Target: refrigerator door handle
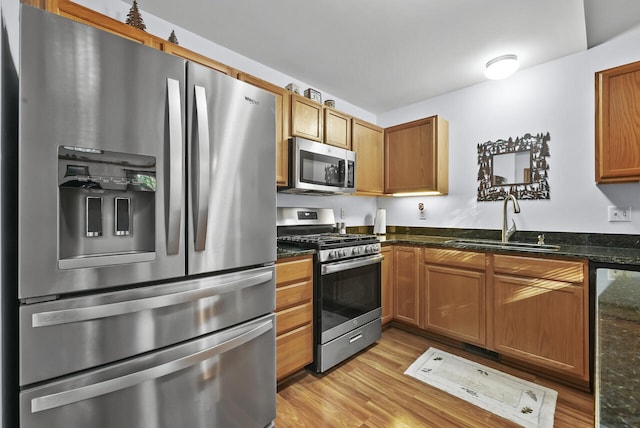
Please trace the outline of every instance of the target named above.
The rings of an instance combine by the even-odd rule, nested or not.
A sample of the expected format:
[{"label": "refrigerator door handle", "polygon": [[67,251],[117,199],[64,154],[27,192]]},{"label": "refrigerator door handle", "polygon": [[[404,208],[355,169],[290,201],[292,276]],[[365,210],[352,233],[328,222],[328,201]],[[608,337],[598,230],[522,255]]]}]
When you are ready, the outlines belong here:
[{"label": "refrigerator door handle", "polygon": [[219,344],[165,363],[144,370],[77,388],[31,399],[31,412],[34,413],[47,410],[93,398],[120,390],[151,380],[165,376],[229,351],[251,341],[274,328],[273,320],[269,319],[253,328]]},{"label": "refrigerator door handle", "polygon": [[205,88],[201,86],[195,85],[195,105],[194,120],[197,131],[196,134],[198,140],[196,146],[194,141],[194,155],[192,159],[194,189],[193,193],[194,235],[195,243],[194,247],[196,251],[204,251],[206,243],[209,200],[210,162],[209,118]]},{"label": "refrigerator door handle", "polygon": [[179,81],[171,78],[167,78],[168,123],[169,131],[169,150],[168,169],[165,174],[165,190],[168,194],[168,208],[166,225],[167,241],[166,239],[167,250],[167,254],[171,255],[179,253],[181,231],[182,195],[183,182],[182,165],[183,156],[182,141],[182,113],[180,87]]},{"label": "refrigerator door handle", "polygon": [[36,328],[91,320],[110,317],[175,305],[231,292],[269,282],[273,279],[273,270],[244,278],[236,279],[204,288],[199,288],[192,290],[146,298],[86,307],[43,312],[32,314],[32,327]]}]

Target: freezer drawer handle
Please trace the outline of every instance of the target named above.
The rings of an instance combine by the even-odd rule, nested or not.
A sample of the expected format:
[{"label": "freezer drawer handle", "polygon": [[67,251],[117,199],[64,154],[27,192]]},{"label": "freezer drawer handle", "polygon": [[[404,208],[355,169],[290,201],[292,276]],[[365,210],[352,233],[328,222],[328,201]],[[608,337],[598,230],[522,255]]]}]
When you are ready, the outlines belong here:
[{"label": "freezer drawer handle", "polygon": [[166,228],[167,238],[166,242],[168,255],[178,254],[180,244],[181,226],[182,201],[181,197],[183,185],[182,162],[183,157],[182,128],[182,115],[180,87],[178,80],[167,78],[168,125],[169,127],[169,149],[168,170],[164,173],[165,186],[165,190],[168,200],[167,207],[168,207]]},{"label": "freezer drawer handle", "polygon": [[255,275],[203,288],[147,298],[87,307],[43,312],[32,314],[32,327],[43,327],[98,319],[175,305],[231,292],[268,282],[273,279],[273,270]]},{"label": "freezer drawer handle", "polygon": [[194,235],[195,242],[194,247],[196,251],[204,251],[206,244],[209,200],[210,166],[210,144],[208,112],[206,94],[204,87],[195,85],[195,118],[197,143],[193,147],[194,155],[192,158],[192,165],[194,177],[193,181],[194,185],[193,195]]},{"label": "freezer drawer handle", "polygon": [[74,389],[32,399],[31,404],[32,413],[43,411],[93,398],[120,390],[151,380],[160,378],[234,349],[251,341],[274,328],[273,320],[269,319],[256,327],[231,339],[206,349],[169,362],[134,373]]}]

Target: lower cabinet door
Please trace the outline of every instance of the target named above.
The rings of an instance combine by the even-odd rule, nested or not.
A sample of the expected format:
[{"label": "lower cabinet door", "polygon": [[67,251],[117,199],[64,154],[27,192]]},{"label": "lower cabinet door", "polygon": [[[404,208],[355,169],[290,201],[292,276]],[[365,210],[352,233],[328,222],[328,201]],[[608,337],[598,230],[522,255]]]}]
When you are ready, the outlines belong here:
[{"label": "lower cabinet door", "polygon": [[313,325],[310,323],[301,327],[278,336],[276,340],[277,358],[277,363],[276,376],[279,381],[299,369],[313,362]]},{"label": "lower cabinet door", "polygon": [[425,328],[478,346],[484,346],[486,334],[485,321],[485,273],[463,269],[429,265],[425,265],[424,269],[425,287]]},{"label": "lower cabinet door", "polygon": [[585,325],[588,321],[585,317],[583,286],[565,282],[531,278],[494,275],[494,342],[495,350],[503,355],[515,357],[523,361],[565,373],[584,380],[588,379],[588,342]]}]

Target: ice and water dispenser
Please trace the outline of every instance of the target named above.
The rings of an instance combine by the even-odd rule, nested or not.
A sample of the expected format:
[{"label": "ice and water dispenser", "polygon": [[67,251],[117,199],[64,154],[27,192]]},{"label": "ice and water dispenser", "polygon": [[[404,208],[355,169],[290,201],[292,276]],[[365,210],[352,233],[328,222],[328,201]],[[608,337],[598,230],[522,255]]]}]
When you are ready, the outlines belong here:
[{"label": "ice and water dispenser", "polygon": [[59,245],[58,264],[60,270],[155,260],[156,159],[152,156],[108,151],[90,148],[60,146],[58,150],[59,223],[58,230]]}]

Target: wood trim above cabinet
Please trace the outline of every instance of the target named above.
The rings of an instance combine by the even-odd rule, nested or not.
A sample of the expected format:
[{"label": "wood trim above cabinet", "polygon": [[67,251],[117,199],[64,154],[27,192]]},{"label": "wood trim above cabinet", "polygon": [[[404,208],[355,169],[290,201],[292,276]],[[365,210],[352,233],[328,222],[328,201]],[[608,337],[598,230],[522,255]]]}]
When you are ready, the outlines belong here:
[{"label": "wood trim above cabinet", "polygon": [[233,68],[210,58],[168,41],[161,41],[161,48],[164,52],[201,64],[217,71],[235,78],[238,72]]},{"label": "wood trim above cabinet", "polygon": [[128,39],[157,49],[161,47],[160,39],[146,32],[81,5],[67,0],[46,0],[46,10],[53,13],[103,30]]}]

